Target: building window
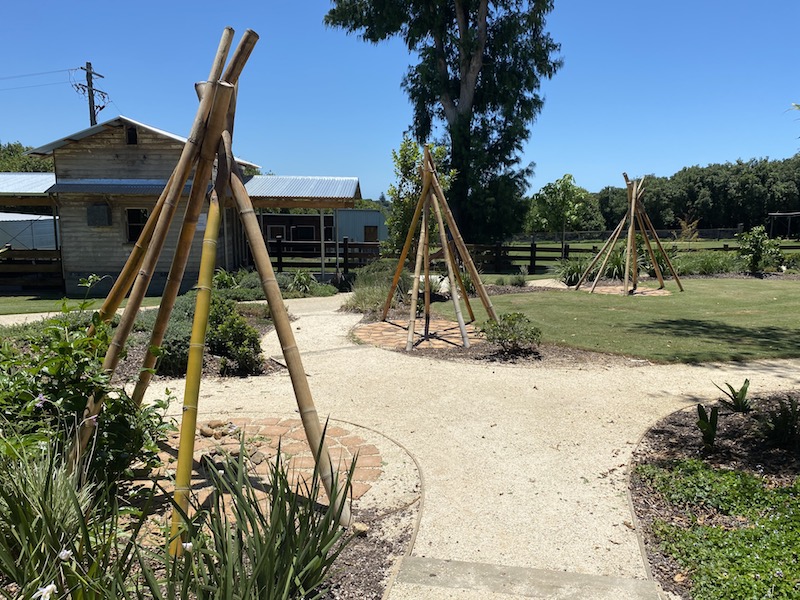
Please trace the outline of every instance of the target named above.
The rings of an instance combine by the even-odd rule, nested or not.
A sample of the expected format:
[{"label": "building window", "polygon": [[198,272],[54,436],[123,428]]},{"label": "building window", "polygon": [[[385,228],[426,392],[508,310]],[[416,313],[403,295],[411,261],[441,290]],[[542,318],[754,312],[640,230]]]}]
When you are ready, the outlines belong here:
[{"label": "building window", "polygon": [[134,243],[138,240],[147,221],[149,216],[149,210],[144,208],[135,208],[131,209],[127,209],[126,212],[127,242]]},{"label": "building window", "polygon": [[281,225],[267,225],[267,240],[275,241],[279,235],[284,241],[286,239],[285,232],[285,226]]},{"label": "building window", "polygon": [[316,228],[313,226],[306,226],[301,225],[297,226],[292,226],[292,241],[314,241],[316,238]]},{"label": "building window", "polygon": [[127,145],[138,145],[138,134],[136,126],[126,125],[125,128],[125,136]]},{"label": "building window", "polygon": [[378,242],[378,226],[364,226],[364,242]]}]

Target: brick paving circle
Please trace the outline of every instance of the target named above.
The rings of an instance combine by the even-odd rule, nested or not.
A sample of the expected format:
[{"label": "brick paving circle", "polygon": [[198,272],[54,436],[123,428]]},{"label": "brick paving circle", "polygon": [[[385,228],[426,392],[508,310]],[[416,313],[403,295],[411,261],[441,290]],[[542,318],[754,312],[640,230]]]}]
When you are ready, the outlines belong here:
[{"label": "brick paving circle", "polygon": [[[403,320],[385,321],[363,324],[354,329],[353,333],[360,340],[365,343],[383,348],[404,349],[407,343],[408,329],[408,319]],[[463,347],[463,341],[457,322],[436,318],[430,320],[428,339],[423,339],[424,329],[424,319],[418,317],[415,321],[414,332],[414,348],[442,348]],[[474,324],[468,324],[466,328],[468,339],[471,345],[478,344],[485,341],[476,330]]]},{"label": "brick paving circle", "polygon": [[[314,460],[300,418],[233,418],[222,420],[212,420],[199,423],[195,440],[194,459],[191,487],[198,501],[203,502],[210,492],[210,484],[203,471],[203,455],[240,454],[240,435],[244,436],[244,445],[252,472],[267,480],[279,446],[284,464],[287,468],[290,484],[302,493],[305,489],[303,482],[311,479],[314,468]],[[325,438],[333,465],[338,471],[340,480],[345,477],[355,456],[356,463],[352,479],[352,499],[356,500],[362,497],[383,474],[382,459],[378,448],[342,427],[334,425],[328,425]],[[161,475],[169,482],[165,489],[171,493],[171,483],[177,463],[179,432],[172,432],[167,441],[169,448],[160,454],[164,465]],[[323,491],[318,501],[328,502]]]}]

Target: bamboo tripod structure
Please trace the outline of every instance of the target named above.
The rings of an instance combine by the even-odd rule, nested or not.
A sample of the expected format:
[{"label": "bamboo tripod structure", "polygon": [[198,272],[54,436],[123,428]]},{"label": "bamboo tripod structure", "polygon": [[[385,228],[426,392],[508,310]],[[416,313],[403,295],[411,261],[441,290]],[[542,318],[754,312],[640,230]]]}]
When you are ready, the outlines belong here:
[{"label": "bamboo tripod structure", "polygon": [[[220,221],[220,199],[231,193],[240,216],[270,309],[289,372],[302,422],[326,492],[340,515],[340,523],[349,526],[351,518],[341,487],[334,493],[335,475],[295,339],[252,203],[245,189],[238,165],[233,158],[232,139],[235,111],[235,90],[240,75],[259,37],[251,29],[245,32],[227,67],[223,72],[234,34],[232,28],[225,28],[207,81],[197,85],[200,104],[193,126],[176,167],[148,220],[132,252],[99,312],[100,318],[108,323],[130,290],[128,301],[104,360],[103,367],[110,375],[116,370],[122,349],[130,333],[162,251],[183,189],[192,171],[194,176],[178,240],[145,360],[132,397],[137,405],[141,404],[158,356],[152,349],[161,345],[185,270],[200,214],[207,196],[209,200],[206,230],[203,242],[197,299],[189,353],[175,488],[175,503],[185,513],[188,507],[202,363]],[[93,419],[102,409],[103,397],[88,399],[77,441],[72,450],[70,464],[78,467],[93,433]],[[170,550],[174,556],[182,553],[180,512],[174,510]],[[210,195],[207,190],[215,160],[217,164],[217,176]]]},{"label": "bamboo tripod structure", "polygon": [[[429,148],[425,147],[422,171],[423,185],[384,307],[381,320],[385,322],[421,217],[412,287],[406,351],[411,351],[415,345],[415,324],[421,276],[424,284],[424,332],[417,344],[436,336],[430,329],[431,284],[430,277],[430,232],[429,221],[432,212],[438,226],[440,248],[447,268],[450,293],[464,348],[468,348],[470,344],[459,300],[459,292],[463,298],[470,318],[469,323],[474,322],[475,317],[458,268],[457,259],[465,265],[483,305],[490,319],[496,321],[497,317],[485,288],[463,240],[437,177],[436,169]],[[453,241],[448,242],[448,229]]]},{"label": "bamboo tripod structure", "polygon": [[665,285],[663,275],[655,256],[650,237],[652,236],[680,290],[684,291],[681,281],[666,252],[662,245],[655,229],[644,208],[643,201],[644,189],[643,180],[629,180],[627,173],[622,173],[626,183],[628,202],[628,210],[600,251],[591,262],[574,288],[578,290],[592,271],[599,260],[603,257],[603,261],[593,282],[589,293],[593,293],[615,246],[627,222],[628,226],[625,250],[625,265],[623,277],[623,294],[633,294],[638,286],[638,251],[636,239],[636,230],[637,226],[642,236],[643,242],[659,282],[659,289],[663,289]]}]

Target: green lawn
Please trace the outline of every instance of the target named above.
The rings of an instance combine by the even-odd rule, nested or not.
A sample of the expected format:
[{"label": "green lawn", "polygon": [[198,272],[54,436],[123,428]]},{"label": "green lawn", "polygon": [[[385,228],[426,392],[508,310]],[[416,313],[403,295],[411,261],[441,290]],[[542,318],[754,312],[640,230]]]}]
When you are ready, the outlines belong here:
[{"label": "green lawn", "polygon": [[[20,296],[0,296],[0,315],[54,312],[58,312],[62,310],[63,297],[59,296]],[[142,306],[157,306],[160,301],[160,297],[149,297],[144,299]],[[103,302],[103,298],[91,299],[90,309],[99,309]],[[77,309],[81,300],[75,299],[67,299],[66,301],[71,310]]]},{"label": "green lawn", "polygon": [[[542,341],[596,351],[619,354],[662,362],[742,361],[769,358],[800,357],[800,281],[745,279],[695,279],[684,281],[685,292],[679,292],[674,282],[667,282],[670,296],[622,296],[570,291],[552,291],[495,296],[491,299],[497,313],[523,312],[542,329]],[[479,300],[474,298],[471,302],[479,323],[487,317]],[[453,317],[452,304],[439,302],[434,310]]]}]

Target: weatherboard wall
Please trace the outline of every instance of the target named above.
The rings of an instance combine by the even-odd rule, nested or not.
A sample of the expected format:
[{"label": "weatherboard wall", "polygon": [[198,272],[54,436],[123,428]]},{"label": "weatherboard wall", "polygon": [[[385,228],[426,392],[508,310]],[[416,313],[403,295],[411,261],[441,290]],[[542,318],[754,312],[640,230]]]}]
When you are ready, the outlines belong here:
[{"label": "weatherboard wall", "polygon": [[[97,197],[60,194],[60,218],[61,250],[67,295],[82,295],[86,289],[79,286],[80,279],[92,274],[107,276],[93,291],[93,295],[101,295],[108,291],[134,247],[135,243],[128,240],[127,208],[145,208],[151,211],[156,201],[151,197]],[[186,203],[185,197],[179,204],[162,253],[155,269],[149,295],[158,295],[163,290],[176,246]],[[205,219],[201,219],[192,247],[181,287],[184,292],[196,283],[202,246],[202,239]],[[109,208],[110,223],[106,225],[89,225],[88,218],[89,208],[105,202]]]},{"label": "weatherboard wall", "polygon": [[53,151],[56,175],[58,180],[112,179],[160,179],[166,181],[174,169],[183,148],[183,144],[146,129],[133,126],[135,130],[135,143],[128,137],[127,128],[123,126],[109,128],[75,142],[67,144]]}]

